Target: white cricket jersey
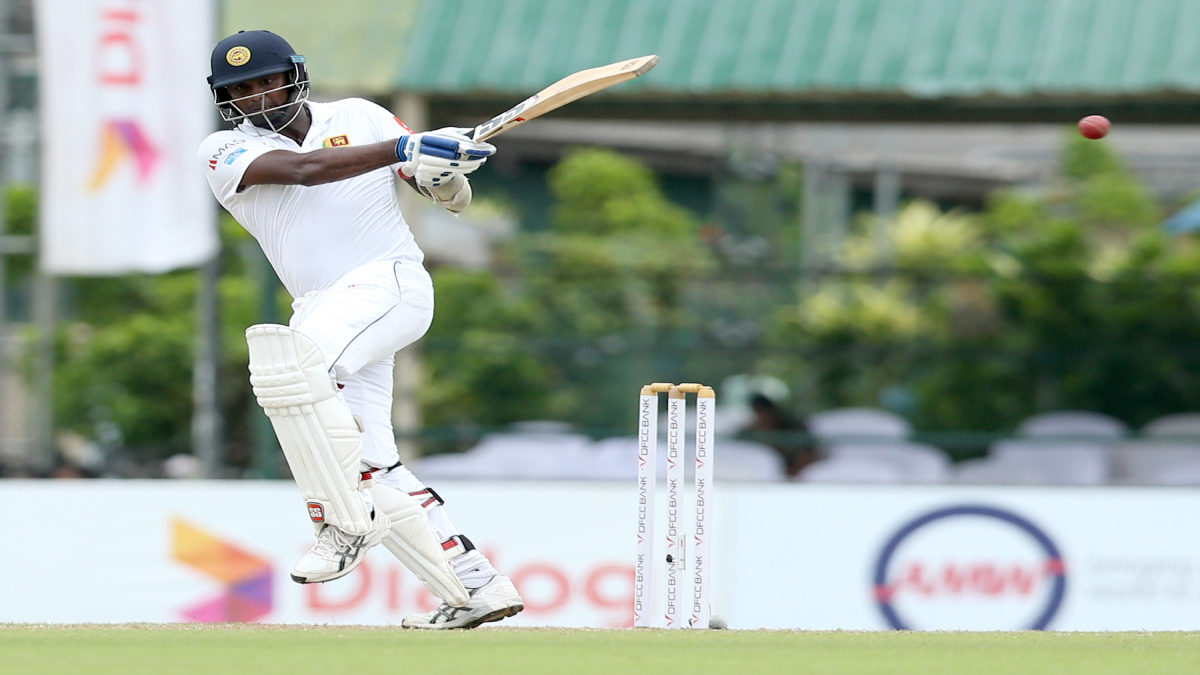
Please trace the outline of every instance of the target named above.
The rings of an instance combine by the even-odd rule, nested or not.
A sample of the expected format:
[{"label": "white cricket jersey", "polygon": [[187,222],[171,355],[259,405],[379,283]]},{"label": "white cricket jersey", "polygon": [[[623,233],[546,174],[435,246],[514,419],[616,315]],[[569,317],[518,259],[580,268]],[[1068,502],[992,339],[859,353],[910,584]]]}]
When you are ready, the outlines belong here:
[{"label": "white cricket jersey", "polygon": [[255,185],[236,191],[248,166],[261,155],[279,149],[306,153],[325,147],[363,145],[394,139],[410,132],[399,119],[380,106],[362,99],[353,98],[329,103],[307,102],[313,122],[302,146],[282,135],[259,129],[246,122],[234,129],[213,133],[201,144],[198,155],[214,195],[242,226],[256,238],[281,281],[294,298],[326,288],[347,273],[368,263],[389,260],[423,261],[423,255],[401,213],[396,189],[398,164],[339,181],[317,186],[283,185]]}]

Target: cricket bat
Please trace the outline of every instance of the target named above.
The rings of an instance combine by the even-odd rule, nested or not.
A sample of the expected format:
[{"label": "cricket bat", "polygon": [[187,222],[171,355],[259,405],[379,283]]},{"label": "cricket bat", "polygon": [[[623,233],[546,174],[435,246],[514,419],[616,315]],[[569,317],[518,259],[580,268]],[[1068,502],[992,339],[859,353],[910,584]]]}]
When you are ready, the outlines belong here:
[{"label": "cricket bat", "polygon": [[476,141],[483,141],[507,131],[525,122],[538,117],[583,97],[625,81],[638,77],[653,68],[660,60],[655,54],[576,72],[558,81],[503,113],[476,127],[471,138]]}]

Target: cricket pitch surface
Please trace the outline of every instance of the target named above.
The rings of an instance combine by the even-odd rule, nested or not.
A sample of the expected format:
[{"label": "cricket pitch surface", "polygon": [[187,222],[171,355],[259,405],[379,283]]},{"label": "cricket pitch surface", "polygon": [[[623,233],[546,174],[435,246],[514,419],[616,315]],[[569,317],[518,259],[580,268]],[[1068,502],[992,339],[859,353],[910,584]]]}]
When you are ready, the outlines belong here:
[{"label": "cricket pitch surface", "polygon": [[764,673],[861,675],[884,674],[1059,674],[1200,673],[1200,632],[1089,633],[1029,632],[981,633],[955,632],[826,632],[747,630],[704,631],[647,629],[586,629],[486,627],[471,631],[410,631],[394,627],[234,624],[0,625],[0,673],[7,675],[134,675],[168,673],[174,675],[364,675],[405,673],[494,675],[552,673],[612,675],[644,673],[760,675]]}]

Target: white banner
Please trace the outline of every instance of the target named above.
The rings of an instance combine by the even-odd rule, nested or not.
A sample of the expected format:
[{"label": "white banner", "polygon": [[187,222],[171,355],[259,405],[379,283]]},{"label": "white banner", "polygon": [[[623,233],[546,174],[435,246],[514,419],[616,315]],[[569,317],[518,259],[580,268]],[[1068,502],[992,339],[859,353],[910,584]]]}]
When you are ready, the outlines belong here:
[{"label": "white banner", "polygon": [[[732,483],[716,482],[712,610],[733,628],[854,629],[925,629],[1200,630],[1200,537],[1191,536],[1191,524],[1200,520],[1200,490],[1188,488],[1054,488],[918,486],[894,487]],[[0,481],[0,499],[15,516],[7,520],[8,555],[0,556],[0,622],[99,622],[254,621],[290,623],[396,624],[405,614],[432,608],[434,598],[380,546],[353,575],[327,584],[299,586],[287,574],[313,540],[296,486],[285,482],[117,481]],[[445,482],[436,485],[457,525],[518,585],[528,609],[504,624],[609,627],[631,625],[638,494],[633,482]]]},{"label": "white banner", "polygon": [[214,43],[215,14],[213,0],[37,0],[42,158],[40,263],[51,274],[96,275],[165,271],[199,264],[213,257],[218,247],[214,200],[202,176],[196,154],[199,143],[213,130],[215,111],[206,81],[209,55]]}]

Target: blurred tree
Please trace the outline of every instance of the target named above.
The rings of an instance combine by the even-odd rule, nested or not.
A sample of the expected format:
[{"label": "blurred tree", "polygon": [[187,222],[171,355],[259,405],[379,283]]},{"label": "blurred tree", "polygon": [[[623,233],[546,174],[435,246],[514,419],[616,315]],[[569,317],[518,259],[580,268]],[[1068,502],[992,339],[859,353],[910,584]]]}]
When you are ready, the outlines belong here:
[{"label": "blurred tree", "polygon": [[[439,310],[423,345],[426,375],[422,396],[426,423],[435,428],[484,428],[533,419],[555,419],[610,433],[629,432],[634,412],[631,393],[645,381],[693,379],[712,382],[738,372],[774,373],[794,385],[799,413],[845,405],[884,406],[902,412],[925,431],[1005,431],[1034,411],[1057,407],[1105,411],[1136,425],[1161,414],[1200,407],[1200,269],[1200,242],[1190,237],[1170,239],[1159,229],[1160,209],[1106,143],[1072,138],[1063,148],[1061,177],[1037,194],[1009,190],[992,195],[982,213],[943,212],[929,202],[911,201],[890,221],[862,217],[839,255],[843,271],[825,278],[799,302],[793,294],[801,176],[788,165],[721,183],[714,218],[706,224],[665,198],[649,168],[633,159],[602,149],[573,150],[548,174],[554,201],[550,230],[520,234],[498,251],[495,270],[433,269]],[[61,423],[147,464],[188,446],[195,273],[187,271],[167,275],[73,280],[75,314],[60,338],[57,414]],[[228,455],[239,466],[248,460],[250,402],[243,330],[261,314],[256,267],[263,264],[250,236],[226,218],[220,282]],[[34,194],[9,191],[10,232],[29,231]],[[287,320],[287,294],[278,295],[279,319]]]},{"label": "blurred tree", "polygon": [[[6,318],[19,320],[29,318],[31,311],[31,298],[35,256],[31,254],[5,255],[3,286],[5,290]],[[37,211],[37,192],[32,186],[25,184],[11,184],[4,190],[5,221],[0,228],[0,234],[26,236],[35,234]]]},{"label": "blurred tree", "polygon": [[778,161],[756,143],[740,146],[736,142],[715,183],[715,209],[702,228],[701,237],[714,253],[715,267],[703,277],[689,280],[690,291],[701,319],[695,347],[683,370],[692,378],[717,383],[730,375],[774,371],[773,367],[762,362],[759,356],[772,314],[780,307],[795,300],[795,268],[800,256],[800,218],[802,210],[802,168],[797,164]]},{"label": "blurred tree", "polygon": [[942,214],[934,204],[918,200],[906,204],[893,220],[880,220],[872,216],[861,217],[856,234],[848,237],[838,259],[847,274],[826,278],[796,306],[779,308],[770,341],[777,349],[796,350],[803,355],[786,370],[790,380],[809,384],[801,389],[805,408],[812,410],[843,406],[879,406],[881,394],[910,380],[914,349],[944,339],[949,328],[948,317],[955,287],[938,278],[975,269],[984,244],[979,227],[971,217],[960,213]]},{"label": "blurred tree", "polygon": [[433,273],[438,305],[435,319],[423,342],[426,376],[420,393],[426,423],[435,426],[493,426],[545,416],[550,387],[548,367],[538,357],[530,338],[544,328],[545,317],[537,305],[504,289],[502,282],[491,272],[463,270],[451,267],[438,267]]},{"label": "blurred tree", "polygon": [[[1200,357],[1191,346],[1200,340],[1199,247],[1193,239],[1169,239],[1159,226],[1161,211],[1137,179],[1125,169],[1109,145],[1071,136],[1064,145],[1061,179],[1037,196],[1008,191],[994,194],[978,217],[941,213],[929,203],[911,202],[893,222],[866,221],[859,235],[847,239],[842,261],[850,275],[826,280],[815,294],[780,314],[772,337],[777,347],[796,350],[797,358],[781,360],[795,381],[811,382],[807,390],[812,407],[903,404],[920,429],[932,430],[1006,430],[1036,411],[1054,408],[1088,409],[1112,414],[1136,426],[1159,414],[1200,409]],[[892,248],[896,270],[881,270],[878,227]]]},{"label": "blurred tree", "polygon": [[79,311],[60,337],[60,362],[56,369],[55,416],[58,428],[66,427],[100,440],[106,451],[121,449],[141,464],[187,450],[190,444],[191,380],[193,329],[193,315],[186,310],[194,305],[196,275],[189,271],[165,275],[71,280]]},{"label": "blurred tree", "polygon": [[[685,297],[687,279],[704,269],[709,257],[693,215],[664,198],[651,171],[639,162],[608,151],[582,150],[572,153],[550,176],[556,203],[552,232],[521,235],[502,255],[502,273],[435,268],[438,314],[423,344],[427,374],[421,396],[427,425],[488,427],[537,418],[556,418],[592,426],[613,427],[613,415],[631,417],[630,393],[646,374],[639,368],[618,363],[635,339],[650,342],[673,339],[696,324]],[[56,377],[56,412],[59,425],[100,441],[107,451],[136,465],[152,467],[156,461],[189,448],[195,271],[70,280],[74,311],[60,338],[60,360]],[[228,217],[222,220],[222,274],[220,282],[224,370],[222,403],[226,416],[226,458],[241,467],[250,462],[249,390],[246,384],[244,328],[257,320],[259,305],[254,241]],[[599,376],[625,370],[627,377],[609,383],[607,399]],[[280,320],[289,314],[281,297]]]},{"label": "blurred tree", "polygon": [[[99,442],[113,466],[120,465],[122,472],[154,474],[159,460],[189,450],[192,403],[192,359],[195,336],[195,299],[198,276],[194,269],[163,274],[67,279],[66,284],[71,296],[69,318],[60,330],[55,382],[55,421],[58,428],[70,429]],[[247,354],[243,331],[257,314],[257,290],[255,281],[247,276],[245,263],[236,255],[237,243],[250,237],[227,216],[222,219],[223,269],[219,284],[222,338],[221,406],[226,417],[227,459],[237,465],[246,463]]]},{"label": "blurred tree", "polygon": [[666,200],[648,166],[610,150],[584,149],[568,154],[549,174],[550,189],[557,202],[552,211],[551,232],[527,235],[518,242],[529,289],[562,331],[587,340],[634,330],[646,335],[688,327],[695,317],[686,317],[681,295],[687,280],[703,272],[710,261],[698,237],[698,224],[691,212]]},{"label": "blurred tree", "polygon": [[700,238],[700,227],[694,215],[665,198],[652,171],[639,161],[606,149],[586,148],[568,153],[547,176],[555,200],[549,232],[523,235],[515,241],[509,258],[520,271],[520,286],[546,315],[543,356],[552,367],[554,385],[546,414],[593,428],[617,430],[633,419],[632,392],[659,373],[674,376],[679,365],[657,360],[656,353],[670,354],[664,347],[691,339],[702,318],[688,294],[690,281],[711,269],[711,254]]},{"label": "blurred tree", "polygon": [[434,274],[438,308],[432,328],[424,341],[427,375],[422,397],[426,422],[432,425],[499,425],[534,419],[557,419],[596,429],[615,429],[633,417],[632,395],[643,380],[653,378],[655,348],[680,339],[699,322],[688,297],[689,282],[712,262],[693,215],[665,198],[653,173],[641,162],[608,150],[582,149],[571,151],[548,175],[554,200],[550,230],[520,234],[500,252],[499,270],[479,273],[440,267]]}]

